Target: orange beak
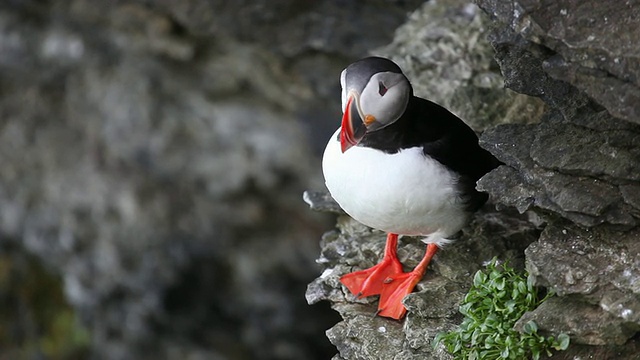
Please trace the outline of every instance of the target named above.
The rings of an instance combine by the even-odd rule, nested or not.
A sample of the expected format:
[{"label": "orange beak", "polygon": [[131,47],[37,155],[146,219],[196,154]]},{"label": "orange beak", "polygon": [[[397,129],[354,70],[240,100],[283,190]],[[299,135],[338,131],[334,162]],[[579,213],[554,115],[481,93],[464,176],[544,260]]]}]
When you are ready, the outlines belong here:
[{"label": "orange beak", "polygon": [[358,100],[354,94],[350,94],[347,103],[342,120],[340,136],[341,148],[343,153],[353,146],[357,145],[365,135],[367,129],[365,123],[361,117],[358,108]]}]

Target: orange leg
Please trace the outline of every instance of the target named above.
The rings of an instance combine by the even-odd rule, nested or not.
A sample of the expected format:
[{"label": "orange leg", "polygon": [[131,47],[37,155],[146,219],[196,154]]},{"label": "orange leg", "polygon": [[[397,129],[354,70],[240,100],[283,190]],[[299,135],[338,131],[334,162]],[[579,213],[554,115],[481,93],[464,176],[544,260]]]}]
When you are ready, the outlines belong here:
[{"label": "orange leg", "polygon": [[406,313],[407,309],[403,306],[402,301],[405,296],[412,292],[416,284],[422,279],[431,260],[434,255],[438,250],[438,246],[434,244],[428,244],[423,258],[413,271],[406,273],[399,273],[390,275],[385,281],[380,297],[378,309],[378,315],[395,319],[401,319]]},{"label": "orange leg", "polygon": [[397,257],[398,234],[388,233],[383,259],[378,264],[368,269],[354,272],[344,275],[339,280],[348,288],[350,292],[358,297],[363,297],[381,294],[386,286],[386,281],[391,277],[395,275],[399,275],[403,272],[401,264]]}]

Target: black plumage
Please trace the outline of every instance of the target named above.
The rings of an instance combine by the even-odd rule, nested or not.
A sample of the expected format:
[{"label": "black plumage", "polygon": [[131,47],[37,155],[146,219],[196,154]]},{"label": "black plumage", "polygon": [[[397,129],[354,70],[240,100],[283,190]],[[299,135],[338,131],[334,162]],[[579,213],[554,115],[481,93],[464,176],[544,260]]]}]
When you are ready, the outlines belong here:
[{"label": "black plumage", "polygon": [[379,130],[367,133],[358,145],[373,148],[389,153],[395,153],[403,149],[417,147],[422,147],[424,154],[436,160],[461,177],[458,184],[461,188],[464,200],[467,204],[468,211],[475,211],[487,201],[489,195],[477,191],[475,187],[476,183],[481,177],[501,164],[491,153],[479,146],[477,136],[473,130],[460,119],[443,107],[433,102],[418,97],[412,96],[404,113],[397,121]]}]

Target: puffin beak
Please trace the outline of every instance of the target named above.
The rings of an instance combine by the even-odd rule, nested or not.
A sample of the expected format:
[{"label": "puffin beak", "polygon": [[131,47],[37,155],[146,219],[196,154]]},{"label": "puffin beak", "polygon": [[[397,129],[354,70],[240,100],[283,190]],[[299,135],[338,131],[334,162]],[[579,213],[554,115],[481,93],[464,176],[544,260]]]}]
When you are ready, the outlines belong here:
[{"label": "puffin beak", "polygon": [[367,128],[363,120],[360,116],[358,108],[358,102],[357,95],[352,93],[349,96],[342,120],[340,136],[341,149],[343,153],[353,146],[357,145],[366,133]]}]

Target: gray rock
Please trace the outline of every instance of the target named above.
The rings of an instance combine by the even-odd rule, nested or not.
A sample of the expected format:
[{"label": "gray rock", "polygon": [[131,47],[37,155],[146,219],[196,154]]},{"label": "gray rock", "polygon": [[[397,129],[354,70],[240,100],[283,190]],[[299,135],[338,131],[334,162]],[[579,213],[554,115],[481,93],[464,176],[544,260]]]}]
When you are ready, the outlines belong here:
[{"label": "gray rock", "polygon": [[[632,3],[611,6],[601,2],[567,1],[553,2],[543,0],[529,1],[510,1],[502,2],[487,0],[476,0],[480,7],[511,30],[528,40],[528,46],[539,49],[539,45],[551,50],[547,54],[556,53],[554,60],[548,61],[549,55],[539,57],[535,62],[546,61],[546,67],[550,76],[570,83],[603,106],[614,116],[633,122],[639,122],[638,92],[640,67],[636,37],[640,25],[637,20],[640,8]],[[619,95],[610,89],[620,89]],[[545,94],[550,89],[545,86]],[[513,77],[505,74],[505,78]]]},{"label": "gray rock", "polygon": [[592,346],[573,343],[567,351],[562,351],[554,352],[548,359],[559,360],[588,359],[625,360],[636,360],[640,349],[640,343],[637,338],[633,338],[622,345],[614,345]]},{"label": "gray rock", "polygon": [[640,132],[640,126],[633,130],[604,130],[588,129],[581,126],[569,123],[553,123],[549,121],[540,124],[536,129],[530,152],[532,159],[539,165],[547,169],[560,170],[565,173],[598,178],[612,178],[618,181],[640,181],[640,173],[634,165],[640,163],[640,143],[635,133]]},{"label": "gray rock", "polygon": [[[621,144],[635,141],[634,132],[614,131],[622,139],[612,141],[611,132],[601,132],[561,122],[547,121],[537,125],[504,125],[489,130],[482,135],[481,143],[509,166],[497,169],[480,180],[478,184],[479,189],[490,193],[498,202],[515,207],[521,212],[534,208],[553,212],[586,226],[593,226],[602,223],[632,226],[638,222],[637,211],[633,211],[632,205],[625,203],[619,183],[633,179],[637,176],[634,166],[640,159],[636,160],[636,149]],[[600,149],[610,149],[611,151],[594,152],[590,144],[599,144]],[[634,196],[627,193],[627,198]]]},{"label": "gray rock", "polygon": [[[451,359],[443,348],[434,349],[431,342],[438,332],[450,330],[459,323],[458,305],[468,290],[474,273],[496,255],[520,268],[524,267],[522,252],[526,246],[537,238],[538,230],[526,217],[513,212],[498,213],[487,208],[476,215],[470,227],[466,229],[458,240],[437,253],[432,262],[425,277],[417,286],[417,291],[407,296],[403,301],[409,312],[405,320],[399,321],[376,317],[377,297],[357,299],[339,282],[339,277],[352,271],[373,266],[382,254],[386,237],[383,233],[369,229],[343,214],[338,220],[338,231],[326,233],[321,242],[322,253],[318,261],[324,269],[321,275],[308,286],[306,297],[310,304],[327,299],[344,320],[327,332],[329,338],[339,351],[342,359],[421,359]],[[414,238],[402,237],[397,255],[408,270],[416,266],[426,246]]]},{"label": "gray rock", "polygon": [[485,130],[479,140],[481,146],[489,150],[500,160],[511,167],[516,169],[525,168],[532,168],[534,164],[530,155],[530,151],[534,138],[525,136],[527,134],[533,132],[536,127],[535,125],[509,124],[504,124]]},{"label": "gray rock", "polygon": [[560,295],[578,295],[585,301],[598,306],[606,312],[620,320],[626,327],[640,329],[640,289],[638,285],[640,281],[640,254],[637,243],[640,234],[637,230],[621,232],[611,228],[601,226],[593,229],[582,229],[569,223],[553,223],[546,227],[539,240],[526,250],[527,260],[527,267],[541,285],[548,286]]},{"label": "gray rock", "polygon": [[[619,188],[625,202],[630,205],[634,207],[636,210],[640,209],[640,184],[627,184],[619,186]],[[633,211],[636,212],[638,211]]]},{"label": "gray rock", "polygon": [[323,212],[327,212],[340,214],[344,214],[344,212],[331,196],[328,192],[320,191],[305,191],[303,194],[303,200],[309,205],[311,210]]},{"label": "gray rock", "polygon": [[611,6],[599,2],[493,1],[477,0],[478,4],[495,20],[491,38],[507,86],[519,92],[539,97],[550,106],[541,122],[527,127],[512,125],[497,127],[483,134],[482,143],[507,164],[480,180],[479,188],[489,192],[496,202],[515,207],[520,211],[535,209],[549,221],[538,242],[533,243],[526,251],[527,267],[536,277],[538,284],[552,288],[559,295],[523,318],[520,323],[533,319],[543,331],[569,333],[576,343],[607,345],[599,347],[571,347],[574,354],[600,354],[600,358],[632,358],[635,342],[631,339],[640,328],[635,316],[640,300],[635,286],[640,249],[636,247],[638,216],[638,128],[637,103],[632,100],[638,93],[637,73],[639,64],[634,29],[639,25],[635,18],[640,7],[628,4]]},{"label": "gray rock", "polygon": [[619,322],[617,318],[599,307],[579,301],[570,296],[568,297],[552,297],[531,312],[525,313],[514,327],[521,332],[525,323],[534,320],[538,326],[554,334],[567,333],[576,344],[597,345],[623,345],[638,330]]},{"label": "gray rock", "polygon": [[505,166],[501,166],[483,177],[478,183],[477,188],[481,191],[486,191],[491,190],[492,198],[498,203],[516,208],[519,212],[523,213],[532,207],[536,202],[536,189],[526,183],[525,179],[515,169]]},{"label": "gray rock", "polygon": [[346,359],[360,359],[364,360],[375,359],[388,359],[390,354],[390,349],[396,349],[401,348],[403,341],[402,325],[398,323],[386,321],[385,319],[372,317],[370,312],[371,308],[363,308],[352,305],[345,305],[348,307],[341,310],[341,306],[336,308],[339,311],[350,313],[350,321],[347,323],[340,323],[326,332],[329,339],[337,348],[342,357]]}]

